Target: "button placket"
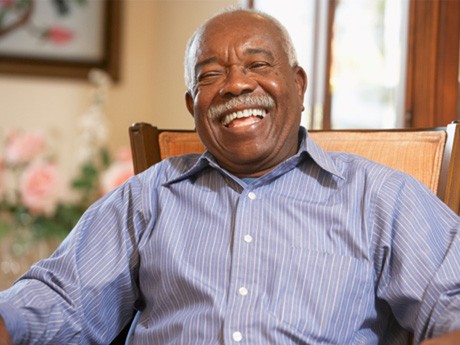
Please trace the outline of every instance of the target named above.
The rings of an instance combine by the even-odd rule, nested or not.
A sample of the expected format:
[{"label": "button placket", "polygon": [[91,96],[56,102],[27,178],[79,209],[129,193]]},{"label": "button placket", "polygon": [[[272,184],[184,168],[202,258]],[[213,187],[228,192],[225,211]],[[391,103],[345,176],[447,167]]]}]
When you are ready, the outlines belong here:
[{"label": "button placket", "polygon": [[258,196],[254,191],[249,191],[246,195],[242,195],[242,199],[237,208],[242,208],[236,212],[238,216],[235,222],[236,227],[234,232],[235,238],[239,238],[239,245],[234,245],[236,250],[234,257],[234,263],[233,278],[231,284],[231,288],[232,292],[228,302],[233,306],[229,311],[231,316],[231,320],[227,325],[228,335],[232,342],[238,343],[241,342],[247,342],[249,338],[242,332],[242,327],[245,328],[244,324],[240,324],[233,316],[239,317],[240,313],[246,313],[246,309],[252,304],[247,302],[251,295],[249,290],[253,274],[249,270],[244,263],[253,262],[250,258],[254,253],[254,238],[251,234],[250,222],[246,220],[251,218],[251,214],[256,206],[253,202],[257,202]]},{"label": "button placket", "polygon": [[[251,235],[250,234],[246,234],[245,236],[244,234],[243,240],[247,243],[251,243],[253,239]],[[248,195],[247,195],[250,200],[255,200],[256,198],[256,194],[253,192],[249,192]]]}]

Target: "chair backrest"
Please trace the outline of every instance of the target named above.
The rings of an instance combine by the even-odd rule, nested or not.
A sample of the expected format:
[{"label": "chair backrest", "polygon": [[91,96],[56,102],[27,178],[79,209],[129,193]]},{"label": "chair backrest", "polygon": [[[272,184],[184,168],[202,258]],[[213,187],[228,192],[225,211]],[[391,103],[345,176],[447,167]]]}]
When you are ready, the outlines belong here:
[{"label": "chair backrest", "polygon": [[[460,123],[453,123],[444,128],[421,129],[355,130],[337,130],[309,131],[309,135],[324,149],[330,151],[339,151],[357,154],[412,175],[428,186],[442,200],[459,215],[460,209]],[[147,123],[135,123],[129,129],[135,173],[139,173],[163,159],[172,156],[189,153],[204,153],[204,148],[195,131],[179,130],[161,130]]]}]

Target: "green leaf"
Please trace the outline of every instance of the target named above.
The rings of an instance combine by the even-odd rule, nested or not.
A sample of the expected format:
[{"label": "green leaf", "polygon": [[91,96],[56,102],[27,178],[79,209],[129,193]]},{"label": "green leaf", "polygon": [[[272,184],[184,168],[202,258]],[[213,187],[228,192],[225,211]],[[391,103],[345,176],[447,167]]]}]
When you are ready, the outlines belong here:
[{"label": "green leaf", "polygon": [[104,169],[108,168],[112,162],[112,159],[108,150],[104,148],[102,148],[100,153],[101,157],[102,165]]},{"label": "green leaf", "polygon": [[0,221],[0,238],[6,235],[9,231],[11,226],[10,225],[8,222],[1,220]]},{"label": "green leaf", "polygon": [[31,0],[20,0],[15,2],[15,8],[19,10],[26,8],[30,6],[31,6]]},{"label": "green leaf", "polygon": [[9,12],[8,9],[4,8],[1,8],[0,13],[0,28],[2,28],[7,14]]}]

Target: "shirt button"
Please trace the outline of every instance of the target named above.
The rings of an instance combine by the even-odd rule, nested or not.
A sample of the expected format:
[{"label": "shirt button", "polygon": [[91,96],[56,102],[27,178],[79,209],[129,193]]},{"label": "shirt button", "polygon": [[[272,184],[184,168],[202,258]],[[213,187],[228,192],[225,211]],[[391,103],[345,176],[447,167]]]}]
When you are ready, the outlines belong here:
[{"label": "shirt button", "polygon": [[249,199],[254,200],[256,199],[256,194],[253,192],[252,192],[248,193],[248,195]]},{"label": "shirt button", "polygon": [[252,242],[253,239],[251,235],[248,234],[244,236],[244,241],[248,243]]},{"label": "shirt button", "polygon": [[245,296],[249,293],[248,292],[247,288],[243,287],[240,287],[238,291],[241,296]]},{"label": "shirt button", "polygon": [[239,331],[235,332],[234,332],[232,336],[234,341],[239,342],[241,341],[243,337],[242,336],[241,332],[237,332]]}]

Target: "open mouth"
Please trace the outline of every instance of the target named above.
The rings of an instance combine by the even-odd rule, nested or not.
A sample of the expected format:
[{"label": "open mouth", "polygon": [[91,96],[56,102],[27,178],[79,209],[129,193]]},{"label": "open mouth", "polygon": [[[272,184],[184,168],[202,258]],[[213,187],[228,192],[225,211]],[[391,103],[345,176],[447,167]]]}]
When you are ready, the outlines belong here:
[{"label": "open mouth", "polygon": [[244,109],[246,110],[237,111],[226,115],[221,119],[221,123],[228,128],[233,128],[247,126],[260,121],[267,115],[267,111],[263,109]]}]

